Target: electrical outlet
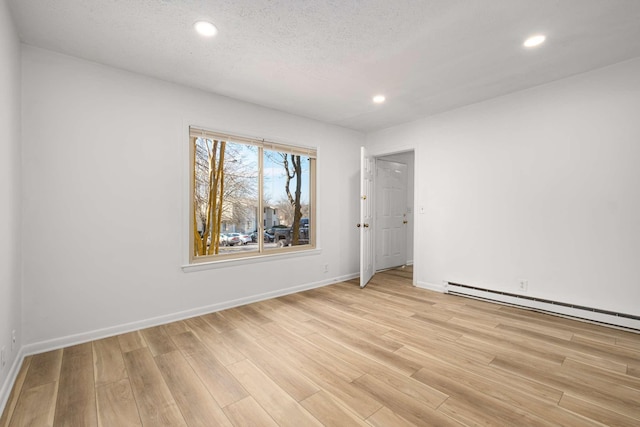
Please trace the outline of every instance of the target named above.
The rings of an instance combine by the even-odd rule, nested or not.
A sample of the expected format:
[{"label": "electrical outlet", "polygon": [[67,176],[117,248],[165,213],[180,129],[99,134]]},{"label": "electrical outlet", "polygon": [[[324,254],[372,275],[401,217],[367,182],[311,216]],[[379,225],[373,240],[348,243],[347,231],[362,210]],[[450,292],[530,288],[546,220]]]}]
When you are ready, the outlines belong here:
[{"label": "electrical outlet", "polygon": [[0,349],[0,369],[4,369],[6,362],[6,349],[3,345],[2,349]]},{"label": "electrical outlet", "polygon": [[11,348],[12,353],[15,349],[16,343],[16,330],[12,330],[11,347]]},{"label": "electrical outlet", "polygon": [[323,267],[323,271],[324,273],[328,273],[329,271],[329,266],[328,264],[324,264]]},{"label": "electrical outlet", "polygon": [[520,280],[519,283],[519,288],[518,286],[519,291],[526,292],[527,292],[528,286],[528,281],[526,280]]}]

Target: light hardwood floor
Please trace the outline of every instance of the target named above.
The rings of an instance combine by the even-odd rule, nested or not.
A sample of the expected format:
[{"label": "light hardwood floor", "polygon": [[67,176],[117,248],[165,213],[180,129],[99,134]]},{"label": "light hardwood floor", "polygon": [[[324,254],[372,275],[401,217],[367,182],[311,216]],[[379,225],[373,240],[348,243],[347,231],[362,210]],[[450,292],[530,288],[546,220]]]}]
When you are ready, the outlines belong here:
[{"label": "light hardwood floor", "polygon": [[0,422],[0,426],[310,426],[388,426],[485,425],[640,426],[640,335],[538,313],[414,288],[410,284],[411,269],[378,273],[364,291],[351,281],[41,354],[26,358]]}]

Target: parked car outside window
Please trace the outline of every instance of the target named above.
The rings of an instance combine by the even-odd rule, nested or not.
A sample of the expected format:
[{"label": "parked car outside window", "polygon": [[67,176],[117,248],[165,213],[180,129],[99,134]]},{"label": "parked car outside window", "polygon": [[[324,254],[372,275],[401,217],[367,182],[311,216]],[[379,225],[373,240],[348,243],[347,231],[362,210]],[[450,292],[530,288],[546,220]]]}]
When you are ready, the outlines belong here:
[{"label": "parked car outside window", "polygon": [[[274,241],[274,235],[269,233],[265,231],[264,233],[263,231],[263,238],[265,243],[270,243]],[[255,243],[259,242],[258,241],[258,233],[259,232],[255,231],[250,234],[251,241]]]},{"label": "parked car outside window", "polygon": [[227,238],[227,242],[229,246],[239,245],[243,244],[239,233],[228,233],[226,234]]}]

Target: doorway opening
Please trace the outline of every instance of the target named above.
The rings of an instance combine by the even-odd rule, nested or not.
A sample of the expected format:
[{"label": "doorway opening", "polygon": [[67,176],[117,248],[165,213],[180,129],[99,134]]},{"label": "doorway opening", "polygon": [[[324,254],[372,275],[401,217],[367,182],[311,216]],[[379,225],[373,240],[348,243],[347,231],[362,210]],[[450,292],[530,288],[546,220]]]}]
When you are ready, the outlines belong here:
[{"label": "doorway opening", "polygon": [[361,150],[361,255],[360,287],[364,287],[376,272],[384,271],[401,277],[414,285],[413,271],[414,237],[414,204],[415,154],[414,150],[391,153],[381,153],[371,156],[363,146]]}]

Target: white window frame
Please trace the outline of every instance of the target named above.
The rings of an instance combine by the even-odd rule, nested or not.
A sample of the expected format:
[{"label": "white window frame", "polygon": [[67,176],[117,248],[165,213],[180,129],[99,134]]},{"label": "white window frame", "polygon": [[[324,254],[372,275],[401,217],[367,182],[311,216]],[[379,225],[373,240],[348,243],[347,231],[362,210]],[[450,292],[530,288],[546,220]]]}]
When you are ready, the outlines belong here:
[{"label": "white window frame", "polygon": [[[190,125],[188,129],[188,148],[182,151],[186,154],[184,161],[186,165],[186,210],[186,236],[183,251],[185,255],[185,262],[182,266],[183,271],[188,272],[248,263],[261,262],[277,259],[313,255],[321,252],[317,245],[317,148],[308,146],[295,145],[272,141],[260,138],[242,136],[233,133],[208,130],[202,127]],[[309,183],[309,220],[312,225],[309,236],[309,244],[278,248],[264,249],[263,239],[258,239],[259,251],[243,252],[232,254],[221,254],[196,257],[193,252],[193,199],[194,189],[193,174],[195,166],[193,160],[195,146],[194,142],[196,137],[201,137],[257,146],[258,150],[258,214],[257,223],[259,236],[263,236],[264,228],[263,184],[264,180],[263,171],[263,150],[268,150],[303,156],[310,158]]]}]

